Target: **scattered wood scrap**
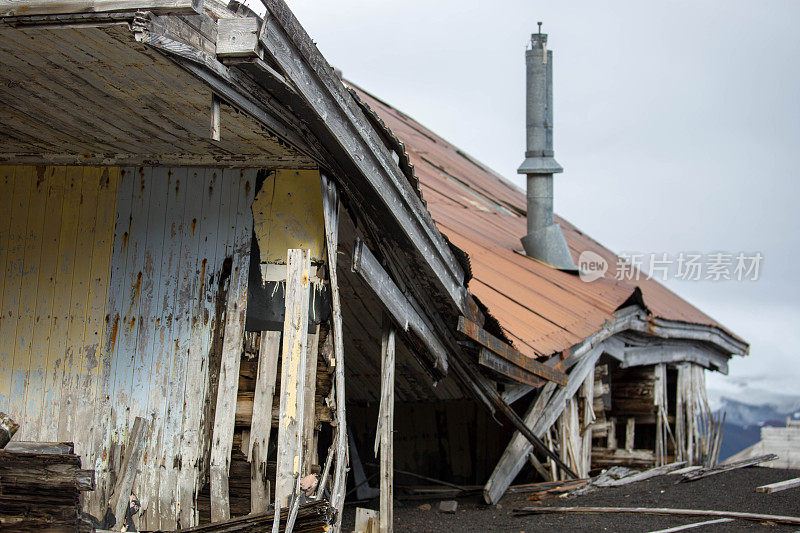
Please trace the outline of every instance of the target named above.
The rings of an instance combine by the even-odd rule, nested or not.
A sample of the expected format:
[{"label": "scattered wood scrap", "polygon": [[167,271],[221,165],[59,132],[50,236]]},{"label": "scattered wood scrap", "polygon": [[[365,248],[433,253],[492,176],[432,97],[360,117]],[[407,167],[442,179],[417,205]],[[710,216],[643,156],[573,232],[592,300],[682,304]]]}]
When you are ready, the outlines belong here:
[{"label": "scattered wood scrap", "polygon": [[5,447],[19,428],[19,425],[9,416],[3,412],[0,412],[0,449]]},{"label": "scattered wood scrap", "polygon": [[676,526],[671,528],[658,530],[649,532],[650,533],[672,533],[706,526],[711,525],[725,523],[734,521],[734,519],[728,518],[722,518],[699,522],[698,522]]},{"label": "scattered wood scrap", "polygon": [[[588,479],[580,479],[576,480],[557,481],[534,484],[532,485],[540,485],[541,488],[533,490],[528,499],[532,501],[540,501],[546,497],[559,495],[571,492],[584,486],[588,483]],[[511,488],[506,492],[512,492]],[[528,493],[528,490],[523,491]]]},{"label": "scattered wood scrap", "polygon": [[800,477],[778,482],[775,483],[761,486],[756,488],[756,492],[761,493],[770,493],[777,492],[788,489],[793,488],[800,486]]},{"label": "scattered wood scrap", "polygon": [[685,460],[668,464],[653,468],[608,482],[605,486],[609,486],[613,487],[626,485],[632,483],[645,480],[653,477],[670,473],[672,471],[683,468],[686,464]]},{"label": "scattered wood scrap", "polygon": [[[191,533],[197,532],[208,533],[262,533],[271,529],[274,517],[274,511],[270,510],[262,513],[253,514],[242,517],[181,530],[182,532]],[[311,533],[328,531],[335,518],[335,512],[327,500],[321,499],[304,503],[299,505],[293,529],[294,533]],[[280,523],[279,532],[285,531],[286,522],[289,514],[289,507],[283,507],[279,515]]]},{"label": "scattered wood scrap", "polygon": [[26,453],[0,450],[0,531],[36,531],[43,530],[92,531],[92,524],[82,515],[79,497],[80,492],[95,490],[94,470],[82,470],[80,458],[74,454],[36,453]]},{"label": "scattered wood scrap", "polygon": [[598,513],[615,514],[646,514],[669,515],[703,517],[714,517],[738,519],[761,522],[768,521],[781,524],[800,525],[800,517],[726,511],[685,509],[659,508],[602,507],[526,507],[513,510],[515,515],[520,516],[535,514],[560,513],[575,513],[594,514]]},{"label": "scattered wood scrap", "polygon": [[764,455],[731,463],[708,468],[705,468],[685,473],[679,482],[689,482],[736,469],[752,466],[777,459],[777,455],[773,454]]}]

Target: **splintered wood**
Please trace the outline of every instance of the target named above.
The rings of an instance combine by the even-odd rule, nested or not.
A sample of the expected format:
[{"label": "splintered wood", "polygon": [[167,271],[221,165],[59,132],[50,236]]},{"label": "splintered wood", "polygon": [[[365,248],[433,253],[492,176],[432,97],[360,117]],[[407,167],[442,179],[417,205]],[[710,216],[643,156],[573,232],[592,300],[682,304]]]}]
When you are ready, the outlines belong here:
[{"label": "splintered wood", "polygon": [[306,346],[308,325],[308,310],[310,290],[310,250],[290,249],[287,256],[287,273],[281,373],[281,395],[278,434],[277,471],[275,494],[276,508],[286,507],[292,494],[297,493],[301,470],[303,436]]},{"label": "splintered wood", "polygon": [[82,517],[79,498],[80,492],[91,491],[95,488],[94,470],[81,470],[81,459],[72,453],[52,453],[59,450],[50,449],[49,453],[28,453],[0,450],[0,530],[5,531],[92,531],[92,525]]}]

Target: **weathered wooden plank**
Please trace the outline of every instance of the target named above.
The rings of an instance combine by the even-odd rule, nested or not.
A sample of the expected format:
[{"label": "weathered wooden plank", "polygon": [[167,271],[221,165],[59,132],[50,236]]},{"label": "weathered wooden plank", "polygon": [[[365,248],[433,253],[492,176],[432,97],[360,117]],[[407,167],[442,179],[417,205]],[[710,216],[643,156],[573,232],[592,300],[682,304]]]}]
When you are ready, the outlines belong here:
[{"label": "weathered wooden plank", "polygon": [[315,397],[317,381],[318,352],[319,344],[319,326],[317,326],[314,333],[307,335],[307,349],[304,372],[305,373],[304,402],[303,440],[302,471],[306,473],[311,472],[311,468],[318,461],[315,443],[316,430],[315,409]]},{"label": "weathered wooden plank", "polygon": [[[165,168],[156,168],[147,177],[147,187],[151,190],[149,199],[147,236],[144,245],[145,260],[140,271],[138,290],[139,295],[138,330],[132,355],[134,376],[130,393],[129,408],[137,416],[152,422],[156,417],[155,411],[162,409],[163,395],[160,390],[159,374],[169,367],[168,361],[164,361],[162,346],[155,340],[162,321],[162,292],[166,284],[163,274],[170,274],[162,270],[162,262],[168,248],[165,244],[166,225],[169,214],[167,210],[169,197],[170,171]],[[139,527],[149,529],[159,522],[153,518],[158,515],[158,480],[161,463],[157,448],[158,435],[164,433],[157,430],[149,433],[149,437],[143,444],[143,456],[138,465],[141,474],[136,478],[137,494],[141,504]],[[162,399],[161,403],[153,403],[156,398]]]},{"label": "weathered wooden plank", "polygon": [[124,525],[126,512],[130,504],[130,497],[138,470],[138,466],[143,456],[143,450],[148,436],[148,424],[146,420],[137,416],[132,426],[126,448],[123,462],[119,472],[115,489],[109,502],[109,506],[114,514],[118,528]]},{"label": "weathered wooden plank", "polygon": [[36,279],[36,297],[33,316],[34,324],[33,335],[30,341],[30,363],[27,383],[25,389],[25,415],[19,419],[24,421],[25,429],[24,434],[33,441],[41,439],[42,426],[46,423],[43,418],[45,389],[45,381],[47,377],[51,328],[50,319],[53,309],[55,268],[57,261],[58,243],[65,179],[65,169],[61,167],[47,167],[44,172],[42,185],[39,192],[38,201],[44,204],[44,215],[41,251]]},{"label": "weathered wooden plank", "polygon": [[189,15],[201,13],[202,0],[60,0],[56,2],[44,0],[29,0],[25,1],[1,0],[0,5],[0,17],[12,17],[77,13],[90,12],[94,13],[150,11],[157,14],[177,14]]},{"label": "weathered wooden plank", "polygon": [[[9,165],[1,165],[0,168],[0,306],[4,301],[4,294],[6,282],[6,269],[9,253],[8,249],[11,229],[11,218],[13,206],[15,178],[16,167]],[[4,392],[0,386],[0,406],[3,402]],[[0,367],[0,373],[5,373],[7,369]],[[5,309],[0,307],[0,313],[2,313]],[[0,359],[0,365],[4,362]]]},{"label": "weathered wooden plank", "polygon": [[243,336],[246,312],[248,278],[253,216],[251,210],[255,186],[254,175],[241,169],[238,179],[231,180],[238,185],[238,200],[233,235],[232,265],[231,278],[226,309],[225,327],[218,386],[218,392],[215,412],[211,456],[211,507],[212,521],[227,520],[230,516],[228,486],[228,475],[235,418],[235,409],[241,356],[243,349]]},{"label": "weathered wooden plank", "polygon": [[287,274],[285,304],[285,315],[282,352],[280,417],[278,435],[277,473],[275,495],[276,508],[286,507],[299,482],[302,454],[302,433],[304,406],[305,366],[310,286],[310,250],[290,249],[287,254]]},{"label": "weathered wooden plank", "polygon": [[[162,466],[158,472],[158,515],[160,527],[166,529],[176,528],[179,511],[179,500],[177,489],[178,464],[180,460],[179,449],[183,431],[183,413],[186,406],[186,378],[195,308],[198,304],[198,287],[202,282],[199,278],[202,271],[198,250],[204,230],[199,227],[202,215],[203,197],[207,187],[206,174],[211,173],[213,169],[177,169],[171,170],[175,175],[174,186],[178,195],[178,203],[185,201],[185,206],[180,214],[177,229],[179,245],[175,248],[177,281],[167,280],[174,291],[171,312],[162,319],[169,321],[169,337],[164,347],[167,351],[165,368],[167,381],[165,387],[163,406],[158,404],[158,409],[162,411],[163,436],[158,455]],[[168,273],[162,271],[162,278]],[[182,192],[185,188],[185,200]]]},{"label": "weathered wooden plank", "polygon": [[[101,379],[104,393],[97,398],[98,402],[93,419],[96,426],[104,430],[96,432],[92,445],[96,459],[95,467],[99,481],[97,489],[90,495],[90,512],[100,516],[105,511],[112,487],[108,485],[110,479],[109,470],[111,466],[111,450],[116,427],[112,417],[117,399],[115,395],[115,372],[119,362],[115,357],[118,352],[118,343],[125,313],[127,281],[125,275],[126,259],[130,250],[129,243],[133,217],[133,192],[137,179],[137,170],[132,168],[120,169],[115,209],[116,213],[116,222],[113,232],[113,243],[111,248],[110,277],[108,292],[106,328],[102,352]],[[67,211],[67,198],[65,198],[65,214]]]},{"label": "weathered wooden plank", "polygon": [[197,291],[199,302],[193,308],[193,322],[188,353],[181,439],[177,450],[181,457],[177,483],[177,497],[180,508],[180,520],[183,527],[192,527],[198,524],[197,499],[198,483],[205,468],[200,466],[208,443],[206,436],[211,432],[205,427],[210,424],[211,416],[203,417],[207,404],[214,400],[209,389],[211,370],[216,375],[219,367],[211,369],[212,329],[221,316],[216,316],[218,301],[222,299],[225,277],[222,272],[228,240],[232,238],[229,217],[232,208],[231,199],[231,187],[224,172],[211,169],[206,171],[200,226],[201,237],[198,258],[200,262],[200,286]]},{"label": "weathered wooden plank", "polygon": [[378,428],[380,436],[380,486],[379,527],[380,533],[391,533],[393,529],[393,475],[394,471],[393,460],[394,456],[393,441],[394,428],[395,348],[395,333],[394,326],[387,318],[383,330],[381,356],[381,399]]},{"label": "weathered wooden plank", "polygon": [[535,388],[541,387],[546,382],[534,374],[524,369],[517,366],[486,348],[481,348],[479,352],[478,359],[479,364],[491,369],[507,377]]},{"label": "weathered wooden plank", "polygon": [[95,465],[98,458],[99,448],[95,443],[105,435],[106,423],[97,421],[100,401],[108,391],[108,384],[104,379],[103,352],[108,331],[107,324],[107,305],[109,298],[110,277],[112,250],[117,212],[117,197],[121,170],[117,167],[90,169],[86,171],[92,171],[97,181],[98,197],[93,238],[95,242],[90,265],[90,278],[88,282],[87,317],[84,335],[85,383],[85,393],[80,396],[76,407],[78,421],[73,439],[84,441],[77,448],[88,465]]},{"label": "weathered wooden plank", "polygon": [[[14,354],[16,342],[16,332],[18,321],[18,305],[22,288],[22,270],[25,238],[20,229],[27,228],[27,215],[29,206],[31,186],[30,169],[23,167],[3,167],[8,169],[13,188],[8,232],[2,245],[6,250],[7,257],[3,273],[5,280],[5,286],[2,304],[0,326],[0,387],[0,411],[9,412],[12,392],[11,387],[14,368]],[[9,413],[17,418],[19,414]]]},{"label": "weathered wooden plank", "polygon": [[766,485],[760,486],[755,489],[757,493],[772,493],[797,487],[800,487],[800,478],[795,478],[783,481]]},{"label": "weathered wooden plank", "polygon": [[715,475],[732,470],[748,467],[775,460],[779,457],[773,453],[763,455],[730,463],[708,468],[704,468],[684,474],[680,481],[683,482],[689,482]]},{"label": "weathered wooden plank", "polygon": [[15,334],[9,339],[14,345],[11,373],[10,405],[7,414],[22,422],[20,438],[28,438],[28,431],[25,426],[25,397],[26,387],[29,377],[32,342],[34,332],[37,283],[44,226],[45,204],[48,183],[45,177],[46,169],[29,167],[25,171],[25,184],[28,188],[29,203],[27,212],[20,222],[19,230],[23,240],[19,256],[20,280],[20,290],[16,308],[17,324]]},{"label": "weathered wooden plank", "polygon": [[275,392],[281,335],[280,331],[262,331],[261,335],[253,412],[250,428],[250,440],[248,448],[248,459],[251,464],[251,513],[263,512],[269,504],[267,491],[266,466],[272,422],[273,397]]},{"label": "weathered wooden plank", "polygon": [[[4,449],[9,452],[22,453],[50,454],[61,455],[68,455],[74,453],[74,444],[71,442],[45,442],[23,441],[13,441],[5,445]],[[0,412],[0,421],[4,415]]]},{"label": "weathered wooden plank", "polygon": [[673,533],[681,531],[703,527],[710,525],[732,522],[735,519],[729,518],[722,518],[718,519],[710,520],[677,526],[665,529],[651,531],[648,533]]},{"label": "weathered wooden plank", "polygon": [[338,279],[337,260],[339,221],[339,194],[337,185],[325,174],[321,174],[321,186],[325,232],[325,243],[331,292],[332,310],[332,333],[334,344],[334,353],[331,361],[335,374],[335,391],[336,423],[334,443],[336,464],[333,476],[333,485],[331,495],[331,504],[337,514],[334,530],[338,532],[341,526],[342,514],[346,490],[348,465],[345,393],[345,365],[342,325],[342,312]]},{"label": "weathered wooden plank", "polygon": [[216,52],[218,57],[258,57],[258,48],[259,44],[258,37],[260,19],[255,17],[246,17],[242,18],[224,18],[219,20],[217,25],[218,31],[216,45]]},{"label": "weathered wooden plank", "polygon": [[355,239],[352,270],[359,274],[375,293],[390,314],[405,331],[411,330],[428,349],[430,357],[435,368],[445,374],[448,368],[447,351],[439,340],[427,318],[416,311],[417,306],[410,303],[409,298],[403,294],[389,275],[383,268],[361,239]]},{"label": "weathered wooden plank", "polygon": [[118,438],[127,439],[129,414],[138,414],[129,410],[134,379],[146,379],[146,376],[135,376],[135,350],[139,327],[141,323],[139,309],[143,271],[146,260],[152,169],[144,167],[134,172],[131,196],[120,200],[130,202],[130,215],[125,228],[125,220],[118,219],[116,234],[122,234],[122,247],[126,250],[123,274],[122,311],[116,336],[115,350],[112,356],[114,363],[114,385],[111,395],[111,421],[112,433],[117,432]]},{"label": "weathered wooden plank", "polygon": [[557,383],[562,386],[567,386],[567,377],[565,373],[557,371],[520,352],[484,330],[479,325],[461,315],[458,324],[458,331],[500,356],[527,371],[536,375]]}]

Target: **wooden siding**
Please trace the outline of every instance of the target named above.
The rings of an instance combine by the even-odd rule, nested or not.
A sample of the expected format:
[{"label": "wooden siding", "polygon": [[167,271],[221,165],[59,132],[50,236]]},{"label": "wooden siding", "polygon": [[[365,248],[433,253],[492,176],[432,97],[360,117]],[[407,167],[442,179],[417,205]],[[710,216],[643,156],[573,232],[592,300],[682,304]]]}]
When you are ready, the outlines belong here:
[{"label": "wooden siding", "polygon": [[[110,430],[99,457],[115,457],[114,447],[127,442],[129,429],[138,415],[150,421],[150,428],[133,490],[139,496],[142,506],[140,528],[175,528],[182,501],[194,507],[194,497],[183,498],[178,489],[180,469],[186,469],[190,481],[185,490],[197,491],[197,477],[203,469],[197,463],[204,457],[203,426],[210,423],[202,409],[208,395],[209,362],[219,360],[209,353],[220,346],[211,341],[215,326],[225,322],[229,285],[246,283],[252,222],[250,210],[256,182],[256,171],[180,168],[144,168],[123,171],[118,204],[118,222],[114,238],[114,254],[112,258],[112,289],[109,299],[109,341],[106,346],[110,391],[105,412]],[[115,463],[101,464],[102,470],[115,469]],[[110,486],[100,489],[110,493]]]},{"label": "wooden siding", "polygon": [[120,468],[121,450],[137,415],[149,421],[149,429],[133,490],[142,501],[140,528],[174,528],[183,507],[189,507],[187,516],[195,515],[198,480],[207,467],[209,443],[207,435],[214,415],[205,409],[219,356],[212,353],[221,348],[228,309],[237,304],[236,314],[242,314],[240,298],[229,295],[228,286],[246,291],[256,171],[191,168],[128,168],[0,166],[0,367],[0,410],[8,412],[23,426],[16,439],[74,441],[85,466],[97,469],[98,488],[91,496],[91,512],[100,517],[113,488],[111,472]]},{"label": "wooden siding", "polygon": [[2,166],[0,172],[0,265],[3,273],[0,288],[0,408],[22,423],[18,440],[76,440],[76,453],[87,454],[89,439],[74,439],[75,435],[88,430],[100,371],[100,349],[105,331],[105,313],[119,168]]}]

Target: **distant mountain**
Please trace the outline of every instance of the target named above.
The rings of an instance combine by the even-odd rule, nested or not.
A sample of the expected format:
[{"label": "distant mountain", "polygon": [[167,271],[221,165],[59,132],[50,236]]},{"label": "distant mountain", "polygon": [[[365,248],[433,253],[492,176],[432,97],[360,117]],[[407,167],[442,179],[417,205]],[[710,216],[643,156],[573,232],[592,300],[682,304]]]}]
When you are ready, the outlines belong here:
[{"label": "distant mountain", "polygon": [[716,403],[720,406],[715,413],[726,412],[726,422],[719,456],[721,461],[742,450],[754,444],[760,440],[760,428],[765,425],[772,426],[785,426],[787,417],[800,418],[800,397],[762,392],[756,395],[749,395],[747,401],[739,400],[723,396]]}]

